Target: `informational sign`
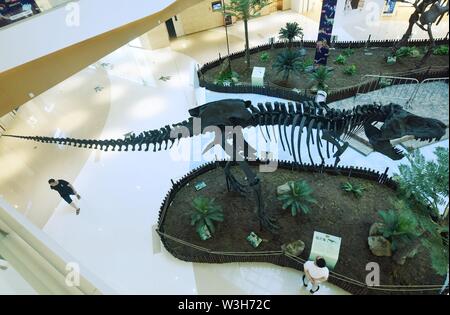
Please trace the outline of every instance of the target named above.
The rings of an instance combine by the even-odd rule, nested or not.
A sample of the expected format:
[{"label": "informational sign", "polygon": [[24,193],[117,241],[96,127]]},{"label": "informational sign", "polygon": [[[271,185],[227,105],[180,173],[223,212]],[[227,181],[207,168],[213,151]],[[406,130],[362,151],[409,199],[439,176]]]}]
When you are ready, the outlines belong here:
[{"label": "informational sign", "polygon": [[315,231],[313,237],[312,247],[309,259],[314,261],[316,257],[319,256],[323,257],[325,260],[329,269],[334,269],[335,266],[338,260],[341,242],[341,238],[331,235]]},{"label": "informational sign", "polygon": [[254,67],[253,70],[251,79],[252,81],[252,85],[257,86],[264,86],[265,67]]},{"label": "informational sign", "polygon": [[316,44],[316,52],[314,60],[314,63],[320,65],[326,65],[329,52],[330,45],[332,33],[334,22],[337,0],[323,0],[320,20],[319,27],[318,38]]}]

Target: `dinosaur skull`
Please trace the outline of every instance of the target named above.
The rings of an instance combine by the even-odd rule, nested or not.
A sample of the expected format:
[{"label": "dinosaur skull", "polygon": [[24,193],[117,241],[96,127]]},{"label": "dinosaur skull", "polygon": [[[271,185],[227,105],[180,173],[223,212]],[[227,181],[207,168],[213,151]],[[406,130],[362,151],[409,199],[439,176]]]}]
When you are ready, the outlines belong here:
[{"label": "dinosaur skull", "polygon": [[414,136],[415,139],[422,141],[440,140],[445,134],[447,126],[442,122],[436,119],[420,117],[404,110],[400,105],[393,105],[392,108],[393,109],[386,119],[384,124],[381,128],[381,133],[380,140],[391,140],[405,136]]},{"label": "dinosaur skull", "polygon": [[392,104],[384,106],[383,111],[389,114],[385,118],[383,126],[379,129],[370,124],[365,125],[365,132],[373,149],[385,155],[394,160],[402,159],[404,155],[401,150],[392,146],[390,140],[401,138],[405,136],[413,136],[415,140],[426,141],[439,140],[445,135],[447,126],[437,119],[420,117],[404,110],[400,105]]}]

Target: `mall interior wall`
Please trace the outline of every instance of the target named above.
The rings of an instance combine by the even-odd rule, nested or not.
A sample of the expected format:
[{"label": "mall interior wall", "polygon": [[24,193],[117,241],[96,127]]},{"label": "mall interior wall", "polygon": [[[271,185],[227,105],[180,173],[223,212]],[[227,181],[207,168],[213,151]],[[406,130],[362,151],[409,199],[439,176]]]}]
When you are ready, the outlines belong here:
[{"label": "mall interior wall", "polygon": [[[126,44],[188,8],[200,2],[202,0],[177,0],[162,10],[143,18],[62,49],[3,72],[0,72],[0,117],[59,83],[97,61],[106,55]],[[13,52],[5,53],[2,46],[0,53],[0,60]],[[22,23],[18,23],[9,29],[21,27]],[[29,20],[36,20],[43,17],[37,16]],[[114,11],[119,14],[116,8],[121,6],[115,6]],[[95,20],[99,20],[98,11]],[[160,4],[167,1],[156,1]],[[41,45],[49,41],[42,41]],[[54,11],[50,11],[46,14],[50,14]],[[8,41],[14,43],[13,39]]]}]

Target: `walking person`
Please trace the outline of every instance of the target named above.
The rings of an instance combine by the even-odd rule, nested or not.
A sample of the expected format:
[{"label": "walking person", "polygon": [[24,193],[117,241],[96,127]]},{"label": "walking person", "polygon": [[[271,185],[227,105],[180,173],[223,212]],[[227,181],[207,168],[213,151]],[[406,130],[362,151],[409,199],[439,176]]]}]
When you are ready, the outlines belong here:
[{"label": "walking person", "polygon": [[310,282],[312,284],[312,288],[310,289],[310,293],[313,294],[317,292],[320,288],[320,283],[327,281],[329,274],[329,270],[326,266],[326,262],[324,258],[318,255],[314,261],[307,261],[304,265],[304,274],[302,278],[304,287],[307,287]]},{"label": "walking person", "polygon": [[79,215],[80,211],[80,209],[75,203],[70,196],[74,195],[76,196],[78,200],[82,198],[81,197],[70,183],[66,181],[61,179],[57,180],[51,178],[48,182],[52,190],[56,190],[65,201],[72,207],[76,210],[76,215]]}]

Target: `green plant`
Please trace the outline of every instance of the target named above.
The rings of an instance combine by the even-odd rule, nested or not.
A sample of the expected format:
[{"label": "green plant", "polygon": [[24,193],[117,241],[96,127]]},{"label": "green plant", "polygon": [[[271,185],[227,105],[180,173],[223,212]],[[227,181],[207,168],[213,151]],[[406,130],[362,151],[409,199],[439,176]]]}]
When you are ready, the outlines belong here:
[{"label": "green plant", "polygon": [[345,50],[344,49],[342,53],[345,57],[349,57],[354,54],[354,49],[353,49],[349,47],[347,48]]},{"label": "green plant", "polygon": [[310,212],[309,204],[314,204],[318,202],[311,196],[313,191],[306,181],[302,180],[298,181],[292,181],[288,182],[289,190],[282,194],[278,196],[278,200],[282,201],[283,204],[282,207],[284,209],[290,208],[292,216],[296,216],[300,210],[305,214]]},{"label": "green plant", "polygon": [[276,59],[271,67],[276,71],[277,74],[281,74],[284,81],[288,80],[291,74],[299,75],[303,71],[305,66],[301,56],[299,52],[289,50],[285,50],[277,55]]},{"label": "green plant", "polygon": [[433,49],[433,54],[436,55],[448,55],[449,53],[449,46],[447,45],[441,45]]},{"label": "green plant", "polygon": [[412,47],[406,46],[402,46],[404,47],[401,47],[396,51],[395,56],[400,58],[407,57],[412,57],[416,58],[420,56],[420,52],[417,48],[413,46]]},{"label": "green plant", "polygon": [[447,226],[443,226],[436,223],[429,218],[429,216],[422,216],[421,225],[426,231],[425,235],[426,237],[422,238],[422,243],[424,247],[428,250],[430,255],[432,267],[436,273],[442,276],[446,274],[448,270],[449,260],[449,242],[448,237],[443,239],[442,233],[447,233],[448,236],[449,228],[447,224]]},{"label": "green plant", "polygon": [[239,82],[239,74],[236,72],[231,70],[231,67],[229,59],[225,59],[217,76],[214,82],[214,84],[224,86],[230,86],[235,84]]},{"label": "green plant", "polygon": [[331,73],[327,68],[326,66],[319,66],[319,67],[315,69],[315,71],[311,73],[311,80],[315,82],[315,87],[316,89],[327,90],[328,88],[328,84],[327,86],[326,81],[331,77]]},{"label": "green plant", "polygon": [[344,55],[341,54],[337,56],[334,62],[337,64],[343,65],[345,64],[347,59]]},{"label": "green plant", "polygon": [[198,196],[193,199],[192,205],[194,209],[191,212],[191,225],[195,227],[198,233],[203,226],[207,227],[212,235],[215,231],[214,221],[218,222],[222,222],[224,219],[222,208],[216,204],[214,199],[206,198],[208,197]]},{"label": "green plant", "polygon": [[342,184],[341,188],[345,191],[351,193],[353,193],[355,197],[360,198],[365,190],[365,189],[366,188],[361,185],[354,183],[348,182],[346,182]]},{"label": "green plant", "polygon": [[263,62],[265,62],[269,61],[270,57],[270,54],[267,52],[262,52],[260,56],[260,60]]},{"label": "green plant", "polygon": [[245,42],[245,46],[246,64],[249,69],[250,66],[250,52],[249,43],[248,26],[248,22],[252,17],[256,17],[260,15],[260,11],[265,7],[271,3],[270,0],[229,0],[228,4],[225,4],[224,13],[227,15],[234,16],[243,21],[244,26]]},{"label": "green plant", "polygon": [[382,236],[391,241],[392,250],[396,251],[400,245],[403,245],[414,240],[422,234],[423,232],[419,225],[416,217],[413,212],[409,209],[403,201],[396,201],[394,204],[395,210],[379,211],[378,213],[382,220],[383,225],[380,229]]},{"label": "green plant", "polygon": [[416,150],[406,155],[409,164],[403,164],[399,165],[399,173],[394,175],[394,180],[398,183],[401,190],[404,194],[406,199],[413,197],[420,203],[427,205],[432,208],[432,215],[438,216],[439,210],[439,205],[444,204],[449,194],[449,148],[437,147],[434,152],[436,159],[435,161],[427,161],[420,151]]},{"label": "green plant", "polygon": [[288,22],[285,27],[281,28],[279,32],[279,35],[280,39],[285,40],[289,43],[288,44],[289,49],[293,48],[292,47],[292,43],[296,37],[300,37],[302,40],[304,35],[303,30],[299,25],[297,22],[290,23]]},{"label": "green plant", "polygon": [[[390,240],[392,245],[392,250],[396,250],[401,246],[413,245],[413,247],[421,244],[427,249],[431,260],[431,265],[437,274],[442,276],[447,273],[449,261],[448,226],[448,222],[444,223],[437,223],[431,219],[429,215],[420,208],[425,207],[410,199],[400,200],[392,201],[393,210],[379,212],[384,224],[380,229],[384,237]],[[447,238],[443,238],[442,233],[447,233]]]},{"label": "green plant", "polygon": [[357,70],[357,68],[355,64],[351,64],[353,65],[346,66],[343,71],[344,74],[352,76],[352,75],[356,74]]},{"label": "green plant", "polygon": [[[436,222],[430,218],[429,214],[424,210],[425,206],[412,199],[408,199],[407,201],[403,201],[403,204],[410,203],[410,208],[413,209],[420,227],[424,232],[420,238],[422,245],[427,249],[430,256],[432,268],[434,269],[436,273],[442,276],[447,273],[449,261],[449,246],[448,233],[449,229],[447,221]],[[447,233],[444,239],[443,233]]]}]

